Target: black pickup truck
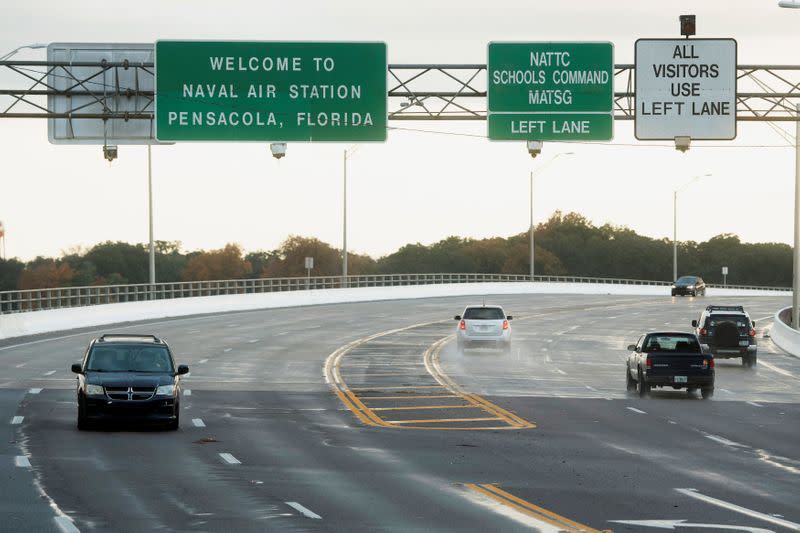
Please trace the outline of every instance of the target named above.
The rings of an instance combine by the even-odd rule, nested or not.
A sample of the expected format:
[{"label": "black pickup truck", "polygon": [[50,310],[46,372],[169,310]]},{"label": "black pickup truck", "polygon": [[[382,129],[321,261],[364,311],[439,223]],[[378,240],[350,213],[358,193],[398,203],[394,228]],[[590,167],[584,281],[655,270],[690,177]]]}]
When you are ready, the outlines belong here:
[{"label": "black pickup truck", "polygon": [[637,343],[628,346],[629,353],[626,363],[626,385],[629,392],[636,391],[641,398],[647,396],[653,387],[670,387],[677,390],[685,388],[690,395],[699,389],[704,400],[713,397],[715,376],[713,355],[703,352],[697,336],[691,333],[669,332],[653,332],[641,336]]}]

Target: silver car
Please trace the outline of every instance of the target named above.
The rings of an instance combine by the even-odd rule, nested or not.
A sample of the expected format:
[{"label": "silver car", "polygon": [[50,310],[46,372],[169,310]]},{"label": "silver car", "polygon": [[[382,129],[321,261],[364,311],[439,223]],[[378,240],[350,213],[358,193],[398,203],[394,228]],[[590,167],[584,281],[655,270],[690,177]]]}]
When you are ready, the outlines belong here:
[{"label": "silver car", "polygon": [[462,350],[474,344],[491,345],[501,347],[505,350],[510,350],[511,336],[510,322],[513,316],[506,316],[502,307],[481,305],[482,306],[467,306],[462,315],[457,315],[453,318],[458,322],[456,329],[456,337],[458,348]]}]

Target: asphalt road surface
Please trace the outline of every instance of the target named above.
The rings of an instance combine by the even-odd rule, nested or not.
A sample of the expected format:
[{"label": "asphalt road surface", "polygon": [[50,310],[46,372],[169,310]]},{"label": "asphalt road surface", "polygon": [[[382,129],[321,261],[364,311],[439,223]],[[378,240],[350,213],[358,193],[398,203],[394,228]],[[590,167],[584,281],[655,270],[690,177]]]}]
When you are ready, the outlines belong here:
[{"label": "asphalt road surface", "polygon": [[[58,334],[0,343],[0,409],[3,437],[0,443],[0,531],[421,531],[681,531],[800,532],[800,359],[785,354],[764,337],[776,309],[790,304],[788,297],[706,298],[529,295],[486,298],[514,316],[511,354],[479,348],[458,354],[451,339],[455,316],[475,297],[349,304],[202,316]],[[91,336],[109,332],[154,333],[170,342],[178,363],[190,365],[182,400],[181,428],[176,432],[115,426],[80,433],[76,428],[75,382],[69,364],[79,361]],[[625,348],[647,330],[690,330],[690,323],[708,303],[744,304],[758,325],[759,365],[747,370],[736,360],[718,360],[716,395],[710,402],[680,391],[656,391],[646,400],[625,393],[624,371]]]}]

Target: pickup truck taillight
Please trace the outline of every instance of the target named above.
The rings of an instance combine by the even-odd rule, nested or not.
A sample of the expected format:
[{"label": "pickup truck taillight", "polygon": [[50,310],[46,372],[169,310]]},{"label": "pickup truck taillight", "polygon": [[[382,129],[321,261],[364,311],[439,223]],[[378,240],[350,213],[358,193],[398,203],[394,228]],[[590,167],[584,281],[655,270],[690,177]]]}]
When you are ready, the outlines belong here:
[{"label": "pickup truck taillight", "polygon": [[503,322],[502,329],[504,330],[508,330],[509,328],[509,324],[508,320],[504,320]]},{"label": "pickup truck taillight", "polygon": [[645,361],[646,368],[650,369],[651,367],[652,369],[652,361],[649,356],[648,356]]},{"label": "pickup truck taillight", "polygon": [[753,328],[751,328],[749,332],[749,336],[751,337],[755,337],[756,335],[756,330]]},{"label": "pickup truck taillight", "polygon": [[704,336],[707,335],[707,329],[703,328],[701,328],[699,332],[700,334]]},{"label": "pickup truck taillight", "polygon": [[703,368],[706,369],[711,368],[711,369],[715,368],[715,365],[713,357],[712,359],[704,359],[703,362]]},{"label": "pickup truck taillight", "polygon": [[465,320],[462,319],[459,324],[459,329],[461,330],[465,330]]}]

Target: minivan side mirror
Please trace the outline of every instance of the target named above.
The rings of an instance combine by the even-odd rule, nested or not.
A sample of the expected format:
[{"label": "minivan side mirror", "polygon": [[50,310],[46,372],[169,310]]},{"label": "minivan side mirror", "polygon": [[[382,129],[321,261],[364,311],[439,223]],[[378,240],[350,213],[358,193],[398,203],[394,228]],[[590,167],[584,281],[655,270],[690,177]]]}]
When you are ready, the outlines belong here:
[{"label": "minivan side mirror", "polygon": [[634,344],[629,344],[627,348],[628,351],[636,351],[636,345]]},{"label": "minivan side mirror", "polygon": [[505,318],[510,321],[513,320],[513,316],[509,315]]},{"label": "minivan side mirror", "polygon": [[186,365],[179,365],[178,368],[177,374],[180,375],[186,374],[189,373],[189,367]]},{"label": "minivan side mirror", "polygon": [[458,320],[457,321],[462,319],[463,318],[459,315],[455,315],[457,316],[454,316],[454,320]]},{"label": "minivan side mirror", "polygon": [[691,323],[692,327],[697,327],[698,323],[697,320],[692,320]]},{"label": "minivan side mirror", "polygon": [[71,366],[71,372],[78,374],[82,374],[82,368],[80,363],[73,363]]}]

